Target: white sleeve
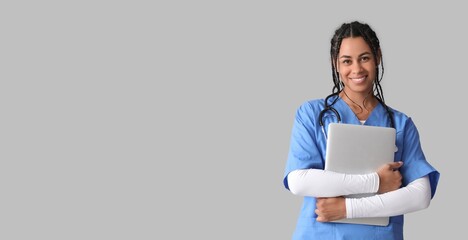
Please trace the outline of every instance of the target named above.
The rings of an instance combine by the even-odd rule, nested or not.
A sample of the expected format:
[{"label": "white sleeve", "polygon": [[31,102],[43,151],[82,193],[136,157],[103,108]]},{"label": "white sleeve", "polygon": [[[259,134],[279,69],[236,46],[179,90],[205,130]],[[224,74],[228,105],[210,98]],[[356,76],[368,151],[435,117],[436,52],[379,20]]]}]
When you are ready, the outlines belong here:
[{"label": "white sleeve", "polygon": [[377,173],[364,174],[360,175],[356,174],[346,174],[316,169],[302,169],[300,170],[295,170],[288,174],[287,178],[289,189],[294,195],[317,197],[333,197],[351,194],[366,193],[377,193],[379,186],[379,177]]},{"label": "white sleeve", "polygon": [[374,196],[361,198],[346,198],[346,210],[347,218],[375,217],[394,216],[412,212],[427,208],[429,206],[431,198],[431,190],[428,176],[417,179],[406,186],[397,190]]}]

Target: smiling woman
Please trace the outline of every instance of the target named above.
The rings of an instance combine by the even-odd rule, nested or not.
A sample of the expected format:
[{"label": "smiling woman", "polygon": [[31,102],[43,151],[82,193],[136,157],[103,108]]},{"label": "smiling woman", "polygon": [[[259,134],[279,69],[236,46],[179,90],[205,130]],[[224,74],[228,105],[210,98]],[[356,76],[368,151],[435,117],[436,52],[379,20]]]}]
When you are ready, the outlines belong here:
[{"label": "smiling woman", "polygon": [[[380,61],[380,57],[378,54],[375,59],[369,46],[362,37],[349,38],[343,39],[339,53],[339,59],[337,62],[337,68],[343,85],[345,86],[339,96],[346,101],[360,121],[368,118],[370,113],[378,103],[377,99],[371,97],[373,90],[374,80],[376,77],[376,67]],[[357,103],[363,103],[361,105]]]},{"label": "smiling woman", "polygon": [[[305,197],[293,239],[381,239],[398,240],[403,239],[403,214],[421,210],[428,207],[437,187],[440,173],[426,160],[421,147],[418,131],[411,118],[405,114],[386,105],[380,83],[383,76],[383,57],[378,38],[369,25],[358,22],[344,23],[336,30],[331,42],[331,64],[334,87],[331,94],[324,99],[311,100],[304,103],[298,108],[292,131],[291,143],[283,181],[286,188],[296,195]],[[396,141],[397,151],[393,162],[389,162],[370,174],[350,175],[323,170],[326,150],[326,126],[333,122],[395,128],[397,133]],[[341,218],[390,217],[388,226],[378,226],[332,222]],[[360,198],[343,198],[345,194],[378,193],[373,196]]]}]

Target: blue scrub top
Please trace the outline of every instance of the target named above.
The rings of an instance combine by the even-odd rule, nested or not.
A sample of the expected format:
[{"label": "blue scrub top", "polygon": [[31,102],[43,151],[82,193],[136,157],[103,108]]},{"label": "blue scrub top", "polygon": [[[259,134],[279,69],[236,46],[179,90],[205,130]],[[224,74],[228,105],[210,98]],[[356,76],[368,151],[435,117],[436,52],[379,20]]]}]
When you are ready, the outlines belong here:
[{"label": "blue scrub top", "polygon": [[[319,114],[324,108],[324,99],[306,101],[297,110],[293,127],[288,158],[283,179],[284,185],[288,190],[287,175],[292,171],[299,169],[324,169],[324,164],[326,148],[326,140],[318,119]],[[333,223],[325,223],[317,222],[315,213],[316,201],[314,197],[304,197],[303,203],[294,234],[293,239],[361,239],[398,240],[403,239],[403,215],[391,217],[389,226],[376,226],[355,224]],[[428,175],[431,185],[432,197],[434,196],[440,173],[427,162],[421,147],[418,131],[411,118],[392,108],[396,132],[396,143],[398,150],[395,154],[395,161],[404,161],[404,165],[399,169],[403,177],[403,187],[414,180]],[[391,123],[385,108],[380,103],[374,108],[364,125],[390,127]],[[362,124],[347,104],[340,97],[333,106],[340,114],[342,123],[355,124]],[[338,121],[332,111],[327,111],[323,117],[326,135],[329,123]],[[329,102],[333,101],[332,97]]]}]

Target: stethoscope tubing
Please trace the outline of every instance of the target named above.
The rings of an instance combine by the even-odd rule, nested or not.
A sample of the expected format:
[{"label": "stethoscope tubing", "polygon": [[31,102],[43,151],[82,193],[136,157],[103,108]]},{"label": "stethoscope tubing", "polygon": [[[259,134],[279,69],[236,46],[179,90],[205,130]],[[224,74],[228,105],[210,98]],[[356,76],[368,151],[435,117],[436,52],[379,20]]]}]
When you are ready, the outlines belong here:
[{"label": "stethoscope tubing", "polygon": [[[336,116],[338,124],[339,123],[341,123],[341,116],[338,111],[334,108],[332,106],[337,102],[338,98],[337,96],[334,100],[333,100],[331,104],[328,104],[328,101],[330,97],[338,95],[338,93],[330,95],[326,98],[325,99],[324,108],[319,114],[319,123],[322,129],[322,131],[326,139],[327,139],[327,135],[325,132],[325,126],[323,119],[324,115],[327,111],[331,111]],[[388,116],[390,119],[391,127],[395,127],[394,120],[393,120],[391,111],[385,106],[388,114]],[[385,105],[384,103],[382,101],[381,103]]]}]

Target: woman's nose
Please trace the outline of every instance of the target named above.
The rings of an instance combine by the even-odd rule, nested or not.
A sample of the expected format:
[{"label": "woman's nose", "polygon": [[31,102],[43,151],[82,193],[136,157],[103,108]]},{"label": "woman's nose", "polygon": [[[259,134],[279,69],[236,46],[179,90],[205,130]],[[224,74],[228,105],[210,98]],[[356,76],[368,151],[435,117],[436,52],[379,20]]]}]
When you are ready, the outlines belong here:
[{"label": "woman's nose", "polygon": [[362,67],[360,63],[357,63],[353,64],[352,72],[356,74],[361,72],[362,71]]}]

